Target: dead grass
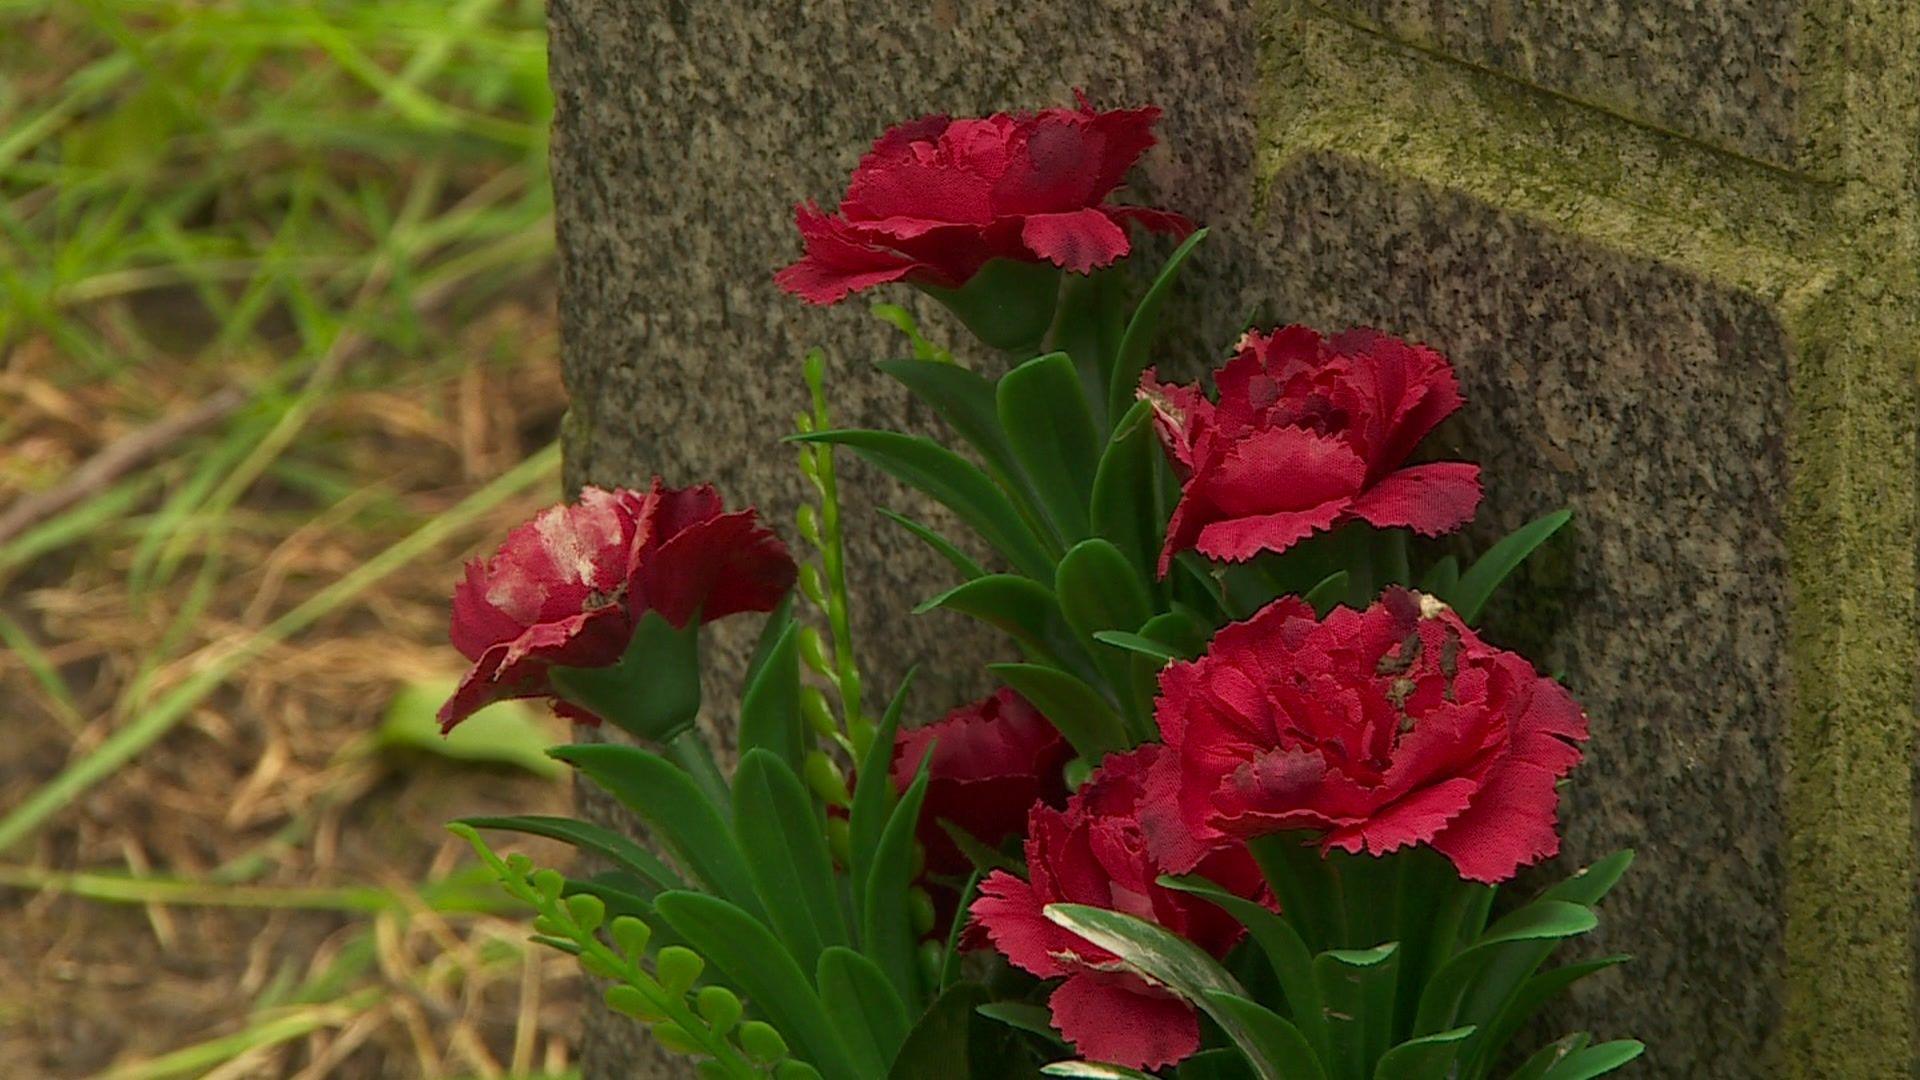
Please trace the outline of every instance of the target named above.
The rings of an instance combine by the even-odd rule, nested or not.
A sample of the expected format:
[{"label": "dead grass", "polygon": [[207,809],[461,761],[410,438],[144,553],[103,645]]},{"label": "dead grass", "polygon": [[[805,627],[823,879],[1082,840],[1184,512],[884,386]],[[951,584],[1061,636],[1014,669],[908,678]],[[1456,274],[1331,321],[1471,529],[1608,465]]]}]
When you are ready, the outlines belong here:
[{"label": "dead grass", "polygon": [[[457,673],[459,659],[445,643],[446,597],[460,560],[554,498],[557,476],[524,472],[512,491],[488,486],[552,444],[562,411],[550,287],[537,5],[516,0],[271,5],[213,0],[71,4],[0,2],[0,475],[0,512],[52,496],[59,506],[0,544],[0,690],[9,721],[0,753],[0,842],[0,1077],[496,1077],[566,1073],[578,986],[571,961],[541,953],[441,824],[464,813],[559,812],[569,800],[561,781],[394,748],[377,735],[397,691]],[[88,476],[104,447],[212,401],[224,407],[104,481]],[[409,542],[420,549],[363,589],[338,587]],[[95,777],[84,767],[115,748],[137,751]],[[79,776],[27,821],[21,808]]]}]

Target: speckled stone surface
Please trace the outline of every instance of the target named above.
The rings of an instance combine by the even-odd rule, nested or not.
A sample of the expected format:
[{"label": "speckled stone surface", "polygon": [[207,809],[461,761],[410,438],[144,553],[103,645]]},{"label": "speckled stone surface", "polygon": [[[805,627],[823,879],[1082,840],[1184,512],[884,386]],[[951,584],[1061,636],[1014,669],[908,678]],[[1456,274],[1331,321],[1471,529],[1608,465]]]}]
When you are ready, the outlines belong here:
[{"label": "speckled stone surface", "polygon": [[1800,0],[1694,0],[1688,3],[1578,0],[1326,0],[1316,5],[1406,42],[1499,71],[1511,77],[1734,150],[1783,164],[1793,164],[1803,147],[1803,132],[1798,118],[1803,23],[1808,5]]},{"label": "speckled stone surface", "polygon": [[[778,294],[768,275],[797,252],[788,214],[795,199],[835,200],[853,162],[890,119],[1065,102],[1077,84],[1102,103],[1158,102],[1164,140],[1139,173],[1146,196],[1216,228],[1176,309],[1184,330],[1155,360],[1185,376],[1220,356],[1247,320],[1374,325],[1437,345],[1456,359],[1470,405],[1441,437],[1487,464],[1488,497],[1473,546],[1561,504],[1576,508],[1576,525],[1526,571],[1528,605],[1494,608],[1491,632],[1564,676],[1593,714],[1591,757],[1568,791],[1567,867],[1630,844],[1641,859],[1609,903],[1600,947],[1634,952],[1636,964],[1586,986],[1548,1025],[1645,1038],[1651,1049],[1638,1075],[1665,1077],[1890,1077],[1912,1059],[1914,458],[1915,250],[1916,21],[1894,1],[1699,0],[1690,4],[1169,2],[823,0],[734,6],[681,0],[553,0],[554,170],[562,254],[569,483],[710,479],[788,528],[801,480],[777,442],[801,404],[798,357],[816,343],[833,354],[832,392],[846,424],[927,423],[864,362],[900,349],[858,301],[820,312]],[[943,516],[885,478],[851,461],[844,469],[865,665],[874,695],[920,663],[919,718],[979,692],[992,642],[956,619],[905,612],[948,580],[942,566],[871,513],[885,505],[939,524]],[[587,1077],[679,1075],[596,1010],[588,1020]],[[724,718],[753,625],[744,619],[712,633],[711,715]]]},{"label": "speckled stone surface", "polygon": [[[1172,206],[1227,225],[1223,252],[1250,228],[1255,48],[1252,14],[1227,0],[1139,3],[942,0],[919,6],[868,0],[735,4],[672,1],[552,0],[549,19],[556,106],[553,161],[563,279],[561,307],[565,371],[574,404],[567,435],[568,483],[636,481],[655,471],[678,483],[711,478],[732,502],[762,505],[787,535],[803,482],[779,441],[802,403],[799,358],[813,344],[830,351],[832,398],[848,426],[925,422],[867,361],[902,354],[902,339],[866,314],[863,299],[818,311],[776,291],[770,274],[800,252],[790,217],[796,200],[836,202],[856,159],[889,122],[936,110],[958,114],[1070,102],[1077,85],[1101,103],[1159,102],[1169,111],[1162,129],[1182,133],[1177,147],[1158,148],[1140,173]],[[924,719],[987,689],[980,663],[996,659],[991,640],[955,615],[910,616],[909,607],[950,581],[936,557],[872,512],[882,505],[939,525],[943,515],[879,473],[849,460],[842,475],[851,531],[849,576],[860,606],[856,631],[871,692],[882,696],[910,665],[921,665],[914,713]],[[657,1060],[638,1046],[632,1023],[593,1011],[584,1055],[588,1077],[634,1076],[632,1062]],[[708,635],[719,662],[707,688],[712,716],[725,716],[754,627],[738,619]],[[682,1075],[666,1065],[645,1064],[637,1075]],[[943,315],[926,316],[930,331],[946,331]],[[908,303],[911,292],[896,288],[886,298]]]},{"label": "speckled stone surface", "polygon": [[1267,238],[1280,307],[1291,317],[1325,327],[1372,323],[1437,346],[1455,361],[1469,405],[1443,430],[1442,445],[1483,463],[1487,505],[1470,534],[1473,551],[1538,514],[1571,505],[1576,521],[1523,578],[1527,607],[1498,606],[1487,614],[1490,636],[1562,676],[1592,716],[1591,754],[1567,789],[1565,870],[1626,846],[1638,850],[1636,866],[1609,900],[1595,947],[1638,957],[1629,971],[1596,978],[1551,1016],[1553,1028],[1641,1038],[1651,1046],[1646,1076],[1751,1078],[1780,1016],[1783,917],[1784,501],[1787,350],[1779,326],[1761,303],[1668,270],[1562,238],[1495,210],[1331,158],[1309,158],[1275,181]]}]

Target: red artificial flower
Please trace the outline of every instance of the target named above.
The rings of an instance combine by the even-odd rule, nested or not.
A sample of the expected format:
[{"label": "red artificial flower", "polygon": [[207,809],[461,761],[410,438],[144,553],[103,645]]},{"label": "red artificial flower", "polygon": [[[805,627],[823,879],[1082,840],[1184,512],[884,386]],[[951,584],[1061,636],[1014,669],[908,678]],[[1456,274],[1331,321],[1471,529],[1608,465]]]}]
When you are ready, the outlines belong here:
[{"label": "red artificial flower", "polygon": [[1449,361],[1437,351],[1370,330],[1354,329],[1328,340],[1304,326],[1289,326],[1265,336],[1246,334],[1235,357],[1215,373],[1220,401],[1211,403],[1198,387],[1160,384],[1150,369],[1143,377],[1140,396],[1154,405],[1157,430],[1183,484],[1158,568],[1164,577],[1174,554],[1193,547],[1213,560],[1244,561],[1263,551],[1281,552],[1311,535],[1358,518],[1381,528],[1406,527],[1429,537],[1456,529],[1471,519],[1481,495],[1477,465],[1458,462],[1405,465],[1417,443],[1463,403]]},{"label": "red artificial flower", "polygon": [[[649,492],[584,488],[577,503],[552,507],[512,531],[494,557],[470,561],[453,597],[450,640],[474,664],[438,715],[443,733],[491,701],[554,695],[547,674],[551,666],[604,667],[620,661],[640,617],[651,609],[679,628],[698,615],[702,623],[744,611],[772,611],[792,585],[797,568],[780,540],[759,524],[752,509],[725,514],[721,498],[710,485],[668,490],[657,477]],[[589,724],[599,719],[558,701],[559,711]]]},{"label": "red artificial flower", "polygon": [[1048,263],[1081,274],[1110,264],[1131,250],[1125,226],[1132,221],[1154,231],[1186,235],[1193,226],[1178,213],[1105,202],[1140,156],[1156,142],[1150,130],[1161,113],[1156,107],[1096,112],[1082,94],[1078,107],[957,120],[932,115],[887,130],[858,165],[838,210],[830,215],[811,203],[797,207],[795,220],[806,246],[803,258],[775,274],[780,287],[814,304],[831,304],[868,287],[897,280],[958,289],[992,258]]},{"label": "red artificial flower", "polygon": [[928,871],[943,875],[964,875],[972,865],[939,822],[944,819],[988,846],[997,846],[1021,832],[1029,807],[1040,801],[1057,805],[1066,795],[1063,770],[1074,751],[1040,712],[1011,689],[1001,688],[990,696],[954,710],[935,723],[898,732],[891,774],[898,792],[909,786],[932,746],[933,757],[917,835],[926,852]]},{"label": "red artificial flower", "polygon": [[1514,654],[1487,645],[1446,606],[1433,598],[1396,586],[1364,612],[1339,607],[1321,622],[1300,598],[1281,598],[1247,620],[1222,629],[1197,661],[1172,663],[1162,672],[1155,714],[1168,749],[1150,776],[1151,808],[1142,815],[1156,855],[1178,872],[1204,858],[1213,844],[1287,830],[1317,830],[1325,848],[1377,855],[1424,843],[1448,857],[1465,879],[1493,884],[1558,851],[1556,783],[1581,760],[1588,719],[1566,690]]},{"label": "red artificial flower", "polygon": [[[1069,801],[1064,813],[1040,804],[1031,809],[1025,851],[1029,880],[998,870],[985,879],[970,912],[996,948],[1015,965],[1041,978],[1066,977],[1048,1000],[1054,1025],[1084,1057],[1143,1070],[1175,1063],[1193,1053],[1199,1046],[1198,1020],[1189,1004],[1125,969],[1114,954],[1046,919],[1042,909],[1053,903],[1072,903],[1104,907],[1154,922],[1221,958],[1240,940],[1245,928],[1221,909],[1196,896],[1156,884],[1165,869],[1152,858],[1138,815],[1150,799],[1144,783],[1165,748],[1150,743],[1127,753],[1110,756]],[[1270,903],[1258,870],[1243,846],[1218,847],[1190,867],[1231,892]]]}]

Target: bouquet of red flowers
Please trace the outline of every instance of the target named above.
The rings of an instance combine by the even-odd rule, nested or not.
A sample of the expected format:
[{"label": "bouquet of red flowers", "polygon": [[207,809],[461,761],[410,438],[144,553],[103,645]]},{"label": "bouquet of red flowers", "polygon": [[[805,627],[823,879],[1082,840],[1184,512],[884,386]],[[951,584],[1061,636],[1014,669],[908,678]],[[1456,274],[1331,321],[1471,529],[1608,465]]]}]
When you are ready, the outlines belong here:
[{"label": "bouquet of red flowers", "polygon": [[[613,724],[637,741],[560,746],[551,752],[636,813],[652,843],[567,818],[491,818],[456,823],[512,893],[533,907],[536,939],[573,954],[606,984],[606,1000],[713,1077],[1244,1077],[1319,1080],[1583,1080],[1621,1067],[1643,1048],[1580,1034],[1522,1046],[1543,1003],[1618,955],[1544,966],[1560,944],[1596,927],[1595,907],[1631,859],[1614,855],[1523,901],[1495,894],[1521,870],[1558,853],[1558,786],[1581,760],[1589,719],[1564,687],[1474,629],[1495,587],[1569,516],[1548,514],[1466,562],[1432,541],[1471,520],[1482,495],[1476,464],[1423,459],[1421,442],[1463,403],[1450,362],[1436,350],[1371,330],[1249,329],[1207,387],[1163,381],[1149,364],[1164,302],[1204,235],[1178,214],[1111,198],[1153,137],[1157,109],[1102,111],[1080,107],[966,120],[931,117],[889,130],[859,165],[838,210],[798,209],[805,255],[775,278],[803,300],[826,305],[885,283],[906,283],[938,298],[1006,367],[984,373],[959,363],[898,308],[881,309],[912,341],[912,356],[878,364],[944,421],[955,446],[894,431],[834,428],[817,353],[804,366],[812,402],[792,440],[818,499],[799,513],[800,559],[750,509],[728,512],[712,487],[589,490],[516,530],[455,589],[452,640],[474,665],[441,714],[446,730],[493,699],[540,696],[580,724]],[[903,685],[877,715],[869,710],[851,637],[834,450],[842,447],[948,507],[991,553],[987,564],[919,521],[888,515],[952,564],[958,583],[914,609],[956,611],[1004,631],[1019,659],[989,667],[1002,689],[922,725]],[[739,701],[736,764],[726,770],[699,735],[701,625],[741,613],[769,613]],[[607,868],[577,880],[487,848],[479,829],[517,830],[571,842]],[[1152,278],[1135,282],[1126,263],[1141,229],[1185,238]]]}]

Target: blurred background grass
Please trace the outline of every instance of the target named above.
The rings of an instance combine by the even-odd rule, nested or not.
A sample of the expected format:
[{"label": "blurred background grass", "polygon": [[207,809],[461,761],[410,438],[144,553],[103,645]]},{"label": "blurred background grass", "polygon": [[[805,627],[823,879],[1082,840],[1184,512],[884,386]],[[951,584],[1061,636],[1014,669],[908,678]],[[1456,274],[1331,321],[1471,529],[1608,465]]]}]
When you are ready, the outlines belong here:
[{"label": "blurred background grass", "polygon": [[455,814],[559,809],[568,793],[533,751],[562,730],[534,710],[498,709],[457,745],[433,737],[430,714],[460,662],[445,642],[445,600],[461,558],[554,498],[562,394],[555,361],[543,10],[535,0],[0,0],[0,702],[0,1077],[407,1077],[560,1075],[570,1068],[570,966],[530,950],[520,923],[439,828]]}]

